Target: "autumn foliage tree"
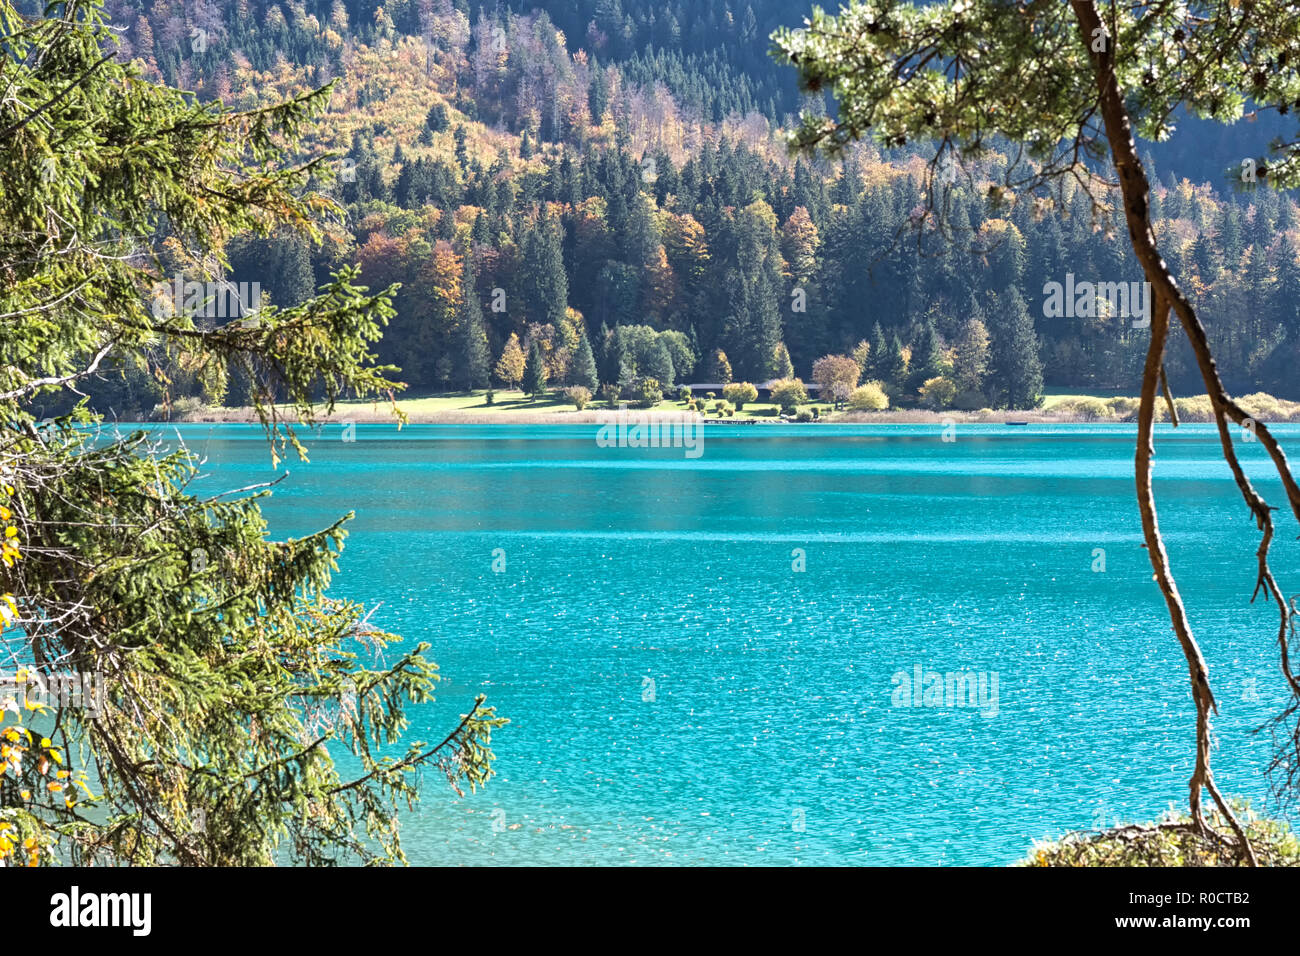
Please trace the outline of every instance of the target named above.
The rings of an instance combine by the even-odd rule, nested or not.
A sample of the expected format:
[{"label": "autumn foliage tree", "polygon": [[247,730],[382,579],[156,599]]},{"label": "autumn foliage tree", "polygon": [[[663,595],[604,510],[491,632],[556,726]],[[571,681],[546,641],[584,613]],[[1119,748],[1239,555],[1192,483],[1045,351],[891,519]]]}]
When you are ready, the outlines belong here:
[{"label": "autumn foliage tree", "polygon": [[494,369],[494,373],[498,379],[509,388],[516,388],[524,378],[526,360],[517,334],[512,333],[503,348]]},{"label": "autumn foliage tree", "polygon": [[846,402],[858,383],[861,372],[859,365],[852,357],[841,355],[827,355],[816,360],[813,365],[812,380],[820,386],[820,398],[831,400],[837,406]]}]

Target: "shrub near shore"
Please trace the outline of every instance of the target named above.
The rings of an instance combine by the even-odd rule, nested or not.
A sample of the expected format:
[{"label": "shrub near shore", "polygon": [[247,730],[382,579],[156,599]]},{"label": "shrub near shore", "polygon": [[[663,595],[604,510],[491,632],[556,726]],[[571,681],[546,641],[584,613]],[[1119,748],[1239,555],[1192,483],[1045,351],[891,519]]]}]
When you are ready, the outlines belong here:
[{"label": "shrub near shore", "polygon": [[[1138,399],[1127,397],[1104,399],[1088,396],[1068,398],[1049,406],[1043,411],[1059,416],[1061,420],[1135,422],[1138,410]],[[1300,422],[1300,403],[1277,398],[1262,391],[1239,398],[1239,403],[1259,421],[1289,423]],[[1210,423],[1215,419],[1208,395],[1188,397],[1175,397],[1174,404],[1179,420],[1190,423]],[[1163,399],[1156,402],[1157,420],[1167,421],[1169,417],[1167,407]]]},{"label": "shrub near shore", "polygon": [[[1015,865],[1020,866],[1093,867],[1100,866],[1144,867],[1193,866],[1232,867],[1245,865],[1233,848],[1213,834],[1196,833],[1187,814],[1171,813],[1155,823],[1123,825],[1095,832],[1074,832],[1056,840],[1036,844],[1030,854]],[[1233,808],[1248,833],[1261,866],[1300,866],[1300,840],[1286,823],[1256,816],[1246,805],[1238,804]],[[1227,829],[1227,825],[1215,809],[1207,819],[1212,827]]]}]

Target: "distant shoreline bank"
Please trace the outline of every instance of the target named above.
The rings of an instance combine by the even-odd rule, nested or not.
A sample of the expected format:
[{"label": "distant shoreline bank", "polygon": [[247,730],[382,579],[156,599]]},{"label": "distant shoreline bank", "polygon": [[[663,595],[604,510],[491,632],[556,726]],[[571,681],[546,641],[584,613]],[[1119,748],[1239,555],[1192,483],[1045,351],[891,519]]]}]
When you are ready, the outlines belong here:
[{"label": "distant shoreline bank", "polygon": [[[826,401],[799,407],[801,421],[785,415],[772,403],[754,402],[737,409],[722,402],[713,402],[703,420],[708,424],[892,425],[943,424],[1023,425],[1136,424],[1139,400],[1121,395],[1049,394],[1038,408],[983,408],[961,411],[951,408],[889,408],[883,411],[834,410]],[[644,421],[682,421],[682,416],[695,414],[679,401],[664,401],[651,408],[591,403],[580,411],[553,395],[531,400],[513,392],[488,406],[481,393],[429,395],[398,400],[398,405],[412,425],[600,425],[625,414]],[[158,406],[139,419],[151,423],[258,423],[256,412],[247,407],[202,405],[193,398],[181,398],[170,407]],[[388,402],[341,402],[327,415],[324,406],[316,406],[317,421],[323,424],[377,424],[394,422],[393,407]],[[1300,404],[1259,392],[1237,399],[1247,414],[1264,424],[1300,423]],[[1210,423],[1215,416],[1206,394],[1173,399],[1180,423]],[[1156,421],[1170,421],[1169,409],[1164,401],[1156,401]],[[290,407],[276,406],[285,418],[296,418]],[[715,414],[720,405],[726,414]]]},{"label": "distant shoreline bank", "polygon": [[[803,415],[816,411],[816,418],[800,421],[780,415],[775,405],[754,402],[720,417],[713,413],[703,416],[707,424],[755,425],[916,424],[1062,425],[1075,424],[1135,424],[1139,404],[1136,397],[1082,395],[1049,395],[1041,408],[1027,409],[934,410],[921,408],[897,408],[876,412],[845,410],[833,411],[828,403],[811,403],[800,410]],[[478,394],[415,397],[397,403],[411,424],[457,424],[554,425],[603,424],[624,413],[644,421],[679,421],[690,412],[683,403],[668,400],[648,409],[592,403],[580,411],[550,396],[534,401],[510,397],[488,406]],[[259,419],[251,407],[204,406],[192,400],[181,400],[168,410],[159,405],[146,420],[150,422],[231,423],[257,423]],[[1240,397],[1239,404],[1258,421],[1268,424],[1300,422],[1300,404],[1261,393]],[[331,414],[317,406],[318,422],[371,424],[395,422],[390,404],[349,402],[337,405]],[[1178,397],[1174,402],[1181,423],[1206,423],[1215,420],[1207,396]],[[1168,409],[1163,399],[1156,404],[1156,421],[1169,421]],[[278,406],[290,418],[293,410]]]},{"label": "distant shoreline bank", "polygon": [[[805,426],[895,424],[944,424],[948,423],[1010,425],[1130,423],[1115,419],[1099,421],[1071,413],[1033,412],[1005,412],[992,414],[976,412],[937,412],[910,409],[875,413],[835,413],[810,422],[797,422],[776,417],[732,418],[705,417],[705,425],[798,425]],[[616,408],[564,412],[487,411],[483,412],[450,411],[428,412],[408,412],[408,424],[594,425],[607,423],[619,412]],[[151,422],[229,424],[258,423],[257,415],[245,409],[208,410]],[[390,411],[347,408],[317,418],[320,424],[375,424],[392,423],[396,420]],[[641,410],[628,408],[627,414],[645,421],[680,421],[684,412],[665,409]]]}]

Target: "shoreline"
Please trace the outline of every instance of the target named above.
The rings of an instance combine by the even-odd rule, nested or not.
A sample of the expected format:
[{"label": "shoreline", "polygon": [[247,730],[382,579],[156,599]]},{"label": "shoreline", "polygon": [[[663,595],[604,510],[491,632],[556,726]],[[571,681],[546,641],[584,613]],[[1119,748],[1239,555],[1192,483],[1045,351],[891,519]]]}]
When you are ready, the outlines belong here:
[{"label": "shoreline", "polygon": [[[746,426],[798,425],[803,426],[896,424],[948,424],[1031,425],[1054,424],[1134,424],[1121,419],[1089,419],[1074,413],[1054,413],[1040,410],[996,413],[951,411],[945,412],[907,409],[875,413],[835,413],[810,422],[798,422],[777,417],[704,417],[702,424]],[[601,409],[565,412],[469,411],[408,412],[408,424],[537,425],[569,425],[604,424],[612,420],[618,409]],[[149,419],[138,424],[259,424],[259,418],[249,410],[222,408],[187,413],[164,419]],[[317,424],[383,424],[396,422],[391,411],[382,409],[336,409],[332,414],[318,416]],[[628,408],[627,414],[643,421],[681,421],[685,410],[656,409],[646,410]]]},{"label": "shoreline", "polygon": [[[821,416],[803,423],[781,416],[773,404],[754,402],[728,416],[704,415],[701,420],[708,425],[806,425],[969,424],[1002,425],[1136,424],[1138,399],[1057,393],[1046,397],[1044,406],[1032,409],[933,410],[922,408],[895,408],[877,412],[845,410],[833,411],[826,403],[810,403]],[[524,425],[581,425],[606,423],[624,414],[644,422],[681,422],[690,412],[680,401],[669,400],[649,409],[591,403],[582,412],[549,396],[535,402],[511,397],[492,405],[477,402],[481,394],[457,394],[407,398],[396,406],[405,412],[409,424]],[[184,399],[169,409],[159,406],[136,420],[142,423],[260,423],[257,414],[250,407],[208,406]],[[326,415],[324,406],[316,406],[318,424],[378,424],[396,422],[391,404],[348,400]],[[1270,424],[1300,423],[1300,403],[1259,393],[1239,397],[1238,403],[1259,422]],[[1179,397],[1174,402],[1180,423],[1212,423],[1215,417],[1206,395]],[[1156,402],[1156,422],[1167,423],[1171,420],[1165,401]],[[276,406],[289,419],[297,418],[291,408]]]}]

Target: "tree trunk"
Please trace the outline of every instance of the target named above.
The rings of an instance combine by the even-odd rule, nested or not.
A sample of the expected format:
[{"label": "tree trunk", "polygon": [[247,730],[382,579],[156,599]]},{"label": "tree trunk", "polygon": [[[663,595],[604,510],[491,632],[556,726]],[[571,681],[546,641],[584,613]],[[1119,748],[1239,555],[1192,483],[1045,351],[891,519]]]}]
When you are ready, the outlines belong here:
[{"label": "tree trunk", "polygon": [[[1201,788],[1207,788],[1223,816],[1228,820],[1250,865],[1257,865],[1255,854],[1242,828],[1216,788],[1210,764],[1210,712],[1217,709],[1209,684],[1208,671],[1171,571],[1158,525],[1151,483],[1152,433],[1157,386],[1163,383],[1163,360],[1171,308],[1177,314],[1194,352],[1218,422],[1224,451],[1241,491],[1265,535],[1258,553],[1260,570],[1258,588],[1278,601],[1282,617],[1280,637],[1283,670],[1294,692],[1298,687],[1286,657],[1287,606],[1267,566],[1267,549],[1272,537],[1271,511],[1255,492],[1238,464],[1226,426],[1227,417],[1240,424],[1248,423],[1269,453],[1285,487],[1293,511],[1300,519],[1300,492],[1280,447],[1264,425],[1255,422],[1228,396],[1221,381],[1202,324],[1159,253],[1149,219],[1149,183],[1137,153],[1123,96],[1113,69],[1115,40],[1105,27],[1093,0],[1070,0],[1090,56],[1098,84],[1099,107],[1118,180],[1133,250],[1151,288],[1154,301],[1150,345],[1143,377],[1136,458],[1137,490],[1145,541],[1156,580],[1164,596],[1175,632],[1187,661],[1196,713],[1197,748],[1195,769],[1190,780],[1190,809],[1196,827],[1204,833],[1208,830],[1201,807]],[[1104,43],[1094,45],[1094,37],[1104,37]]]}]

